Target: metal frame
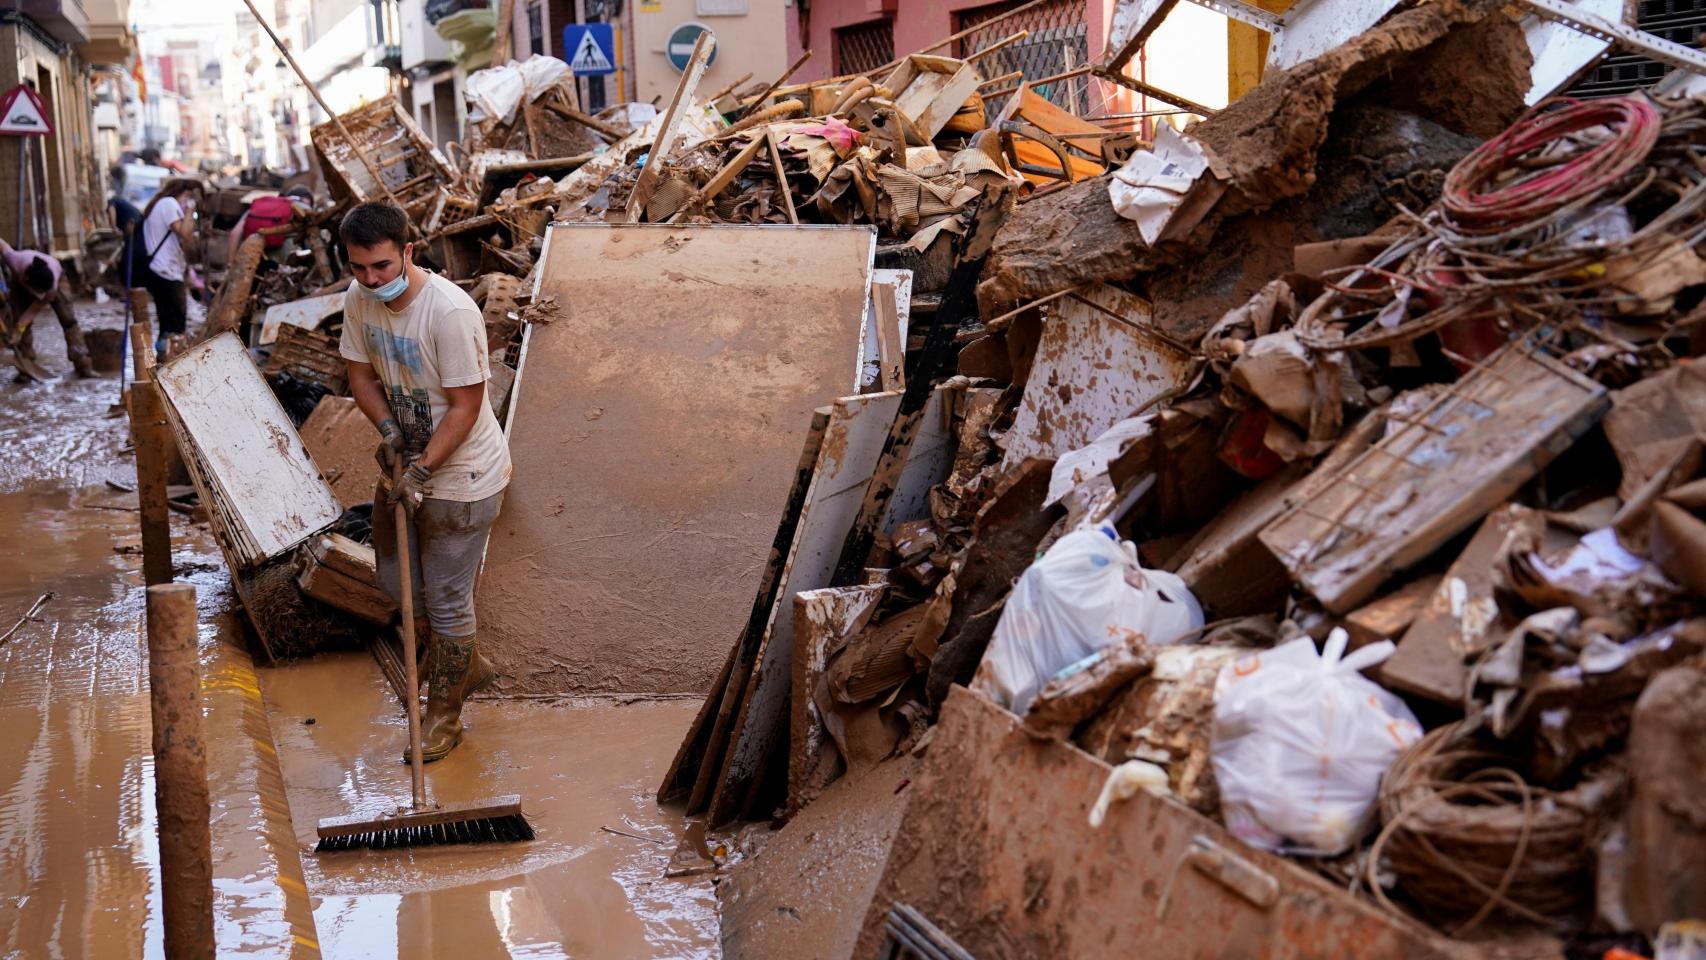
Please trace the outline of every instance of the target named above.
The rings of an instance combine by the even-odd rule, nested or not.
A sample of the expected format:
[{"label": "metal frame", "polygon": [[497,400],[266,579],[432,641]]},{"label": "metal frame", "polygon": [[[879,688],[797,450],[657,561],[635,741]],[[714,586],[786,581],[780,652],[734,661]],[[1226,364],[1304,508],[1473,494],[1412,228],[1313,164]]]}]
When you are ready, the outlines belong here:
[{"label": "metal frame", "polygon": [[[1515,5],[1534,16],[1563,25],[1591,37],[1638,51],[1658,62],[1696,73],[1706,74],[1706,53],[1674,42],[1626,24],[1616,23],[1578,9],[1566,0],[1514,0]],[[1327,6],[1328,0],[1301,0],[1283,15],[1271,13],[1243,0],[1188,0],[1195,4],[1270,33],[1275,36],[1275,53],[1284,46],[1279,40],[1288,26],[1315,8]],[[1156,3],[1154,13],[1131,32],[1133,38],[1145,39],[1176,4]],[[1122,49],[1106,66],[1117,71],[1131,54]]]}]

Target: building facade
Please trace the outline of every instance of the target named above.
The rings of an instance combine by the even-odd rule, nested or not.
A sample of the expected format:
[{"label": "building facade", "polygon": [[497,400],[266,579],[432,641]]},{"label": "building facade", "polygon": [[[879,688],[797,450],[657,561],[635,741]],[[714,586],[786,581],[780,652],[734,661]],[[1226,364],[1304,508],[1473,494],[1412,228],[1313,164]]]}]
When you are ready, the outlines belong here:
[{"label": "building facade", "polygon": [[128,59],[129,33],[123,0],[92,0],[88,7],[80,0],[24,0],[0,15],[0,47],[13,53],[0,58],[0,91],[22,84],[32,87],[41,99],[54,132],[46,136],[0,136],[0,200],[0,228],[8,242],[49,250],[68,257],[77,253],[88,229],[105,222],[104,175],[96,154],[97,136],[93,121],[92,70]]}]

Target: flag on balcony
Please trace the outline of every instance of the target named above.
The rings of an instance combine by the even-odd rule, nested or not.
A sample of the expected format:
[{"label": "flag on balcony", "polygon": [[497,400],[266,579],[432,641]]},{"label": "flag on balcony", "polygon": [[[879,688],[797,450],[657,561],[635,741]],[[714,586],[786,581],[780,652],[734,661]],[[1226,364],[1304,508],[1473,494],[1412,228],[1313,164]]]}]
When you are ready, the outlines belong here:
[{"label": "flag on balcony", "polygon": [[143,55],[138,51],[131,72],[137,87],[139,101],[146,103],[147,99],[146,81]]}]

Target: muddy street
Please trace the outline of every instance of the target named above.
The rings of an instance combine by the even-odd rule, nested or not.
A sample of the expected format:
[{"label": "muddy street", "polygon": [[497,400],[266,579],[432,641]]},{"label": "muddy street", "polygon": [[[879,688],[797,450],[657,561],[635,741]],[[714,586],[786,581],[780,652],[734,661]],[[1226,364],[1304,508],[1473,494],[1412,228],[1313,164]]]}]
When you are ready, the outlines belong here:
[{"label": "muddy street", "polygon": [[[199,590],[204,720],[214,818],[215,928],[221,955],[268,957],[694,958],[716,953],[715,903],[707,878],[665,879],[664,870],[684,831],[683,818],[660,808],[650,795],[695,700],[476,701],[468,707],[468,745],[429,772],[432,796],[449,803],[495,789],[523,794],[539,839],[531,844],[315,855],[318,818],[384,810],[408,799],[404,716],[371,655],[353,651],[257,670],[225,566],[205,527],[173,512],[174,572]],[[0,387],[0,595],[2,631],[46,592],[54,595],[0,646],[0,720],[15,733],[0,746],[0,903],[0,956],[164,958],[136,498],[125,418],[108,416],[119,382],[112,377]],[[65,368],[57,329],[40,336],[37,348],[51,371]],[[123,315],[87,302],[79,311],[86,327],[117,326]]]}]

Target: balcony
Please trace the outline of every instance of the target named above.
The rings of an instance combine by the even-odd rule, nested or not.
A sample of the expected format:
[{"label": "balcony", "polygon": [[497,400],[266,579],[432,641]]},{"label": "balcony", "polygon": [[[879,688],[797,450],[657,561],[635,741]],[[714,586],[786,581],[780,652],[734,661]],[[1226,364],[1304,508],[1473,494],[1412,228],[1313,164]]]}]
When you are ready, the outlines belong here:
[{"label": "balcony", "polygon": [[76,45],[89,41],[89,17],[81,0],[21,0],[18,9],[55,39],[67,44]]},{"label": "balcony", "polygon": [[88,19],[88,39],[78,45],[79,56],[91,65],[127,66],[136,51],[136,37],[129,25],[129,0],[85,0],[83,7]]}]

